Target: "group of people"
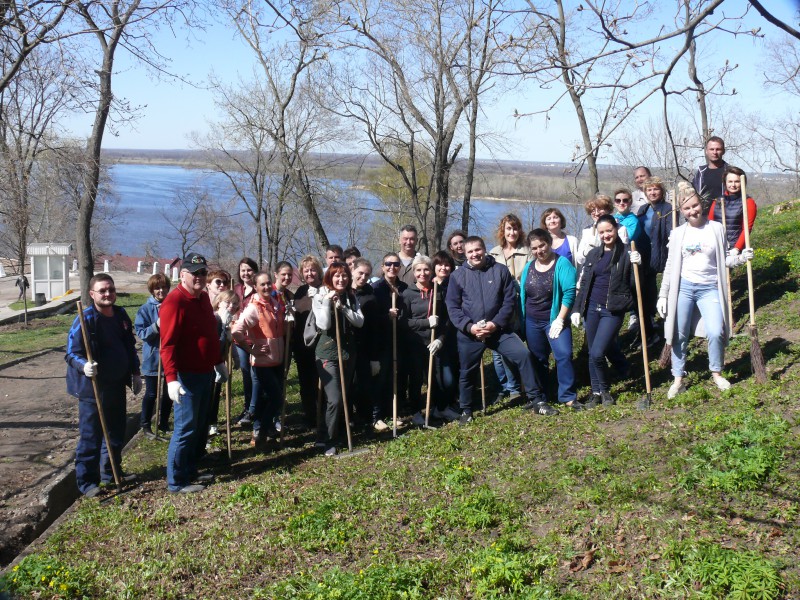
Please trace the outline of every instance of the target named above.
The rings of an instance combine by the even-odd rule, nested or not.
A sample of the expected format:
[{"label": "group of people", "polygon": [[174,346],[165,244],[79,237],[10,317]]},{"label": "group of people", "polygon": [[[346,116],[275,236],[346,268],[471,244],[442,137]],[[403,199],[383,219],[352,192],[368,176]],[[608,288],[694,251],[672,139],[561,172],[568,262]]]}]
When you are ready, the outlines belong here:
[{"label": "group of people", "polygon": [[[643,166],[634,170],[635,191],[620,187],[612,197],[596,193],[584,206],[593,223],[577,236],[568,233],[566,217],[557,207],[544,210],[539,225],[526,234],[517,215],[505,215],[497,226],[496,245],[489,249],[483,238],[458,230],[448,236],[445,249],[430,257],[417,253],[418,233],[413,225],[399,230],[399,251],[385,254],[376,268],[354,247],[327,246],[323,265],[315,256],[305,256],[297,267],[282,261],[270,274],[246,257],[237,264],[236,284],[225,270],[210,270],[202,255],[185,256],[176,289],[160,274],[147,281],[151,297],[140,309],[133,324],[115,302],[113,282],[107,274],[96,275],[89,284],[94,305],[84,311],[95,361],[88,360],[75,320],[67,349],[69,391],[81,399],[81,436],[76,459],[80,492],[91,496],[111,475],[108,456],[99,436],[90,379],[94,379],[110,422],[112,446],[121,442],[118,404],[127,384],[136,392],[145,384],[141,416],[142,433],[150,438],[159,377],[167,379],[157,427],[167,431],[171,405],[175,420],[167,461],[168,490],[189,493],[204,488],[196,467],[216,426],[222,385],[228,377],[227,363],[241,370],[245,397],[238,423],[252,428],[251,446],[257,447],[279,434],[289,360],[296,364],[303,418],[326,455],[334,456],[342,445],[344,397],[352,401],[352,421],[379,432],[388,430],[399,406],[405,421],[417,426],[453,421],[468,424],[476,407],[485,403],[483,354],[491,350],[501,398],[515,399],[537,415],[554,415],[563,409],[583,410],[612,403],[609,366],[623,379],[631,370],[617,338],[627,315],[630,327],[643,323],[642,345],[660,342],[657,314],[663,322],[663,336],[671,348],[673,382],[667,395],[672,398],[683,391],[687,348],[693,334],[706,336],[712,380],[722,390],[731,387],[721,374],[730,327],[728,270],[753,258],[753,251],[743,245],[743,226],[752,228],[757,206],[747,197],[747,224],[740,194],[744,172],[723,162],[724,142],[711,137],[706,145],[707,166],[699,170],[694,185],[682,181],[669,201],[663,182]],[[584,327],[592,394],[579,402],[573,355],[573,328]],[[144,344],[141,366],[134,348],[134,330]],[[550,375],[550,355],[555,361],[555,375]],[[301,285],[291,290],[296,273]],[[111,453],[119,461],[119,447]]]}]

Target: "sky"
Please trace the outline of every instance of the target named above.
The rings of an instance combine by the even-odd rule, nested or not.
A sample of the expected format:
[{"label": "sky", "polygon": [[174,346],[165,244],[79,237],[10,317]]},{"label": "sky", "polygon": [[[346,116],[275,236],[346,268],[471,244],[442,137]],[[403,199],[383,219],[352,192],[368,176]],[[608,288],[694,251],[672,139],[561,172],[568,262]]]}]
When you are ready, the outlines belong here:
[{"label": "sky", "polygon": [[[204,132],[208,121],[215,118],[213,96],[204,84],[211,72],[224,81],[235,82],[239,73],[252,72],[253,52],[235,37],[233,30],[220,24],[212,24],[188,41],[183,30],[159,33],[156,42],[162,53],[172,59],[168,69],[197,84],[193,86],[168,78],[157,78],[124,53],[118,56],[114,87],[116,96],[126,98],[132,105],[140,107],[138,119],[120,126],[105,136],[104,147],[123,149],[183,149],[191,147],[190,136],[192,132]],[[493,148],[479,148],[479,158],[564,162],[569,161],[579,135],[578,123],[568,98],[548,114],[515,119],[514,112],[529,113],[548,104],[556,92],[543,90],[534,85],[521,85],[504,93],[490,105],[485,106],[486,129],[497,132]],[[766,113],[790,109],[792,98],[766,93],[761,84],[764,63],[763,42],[744,36],[719,38],[705,41],[701,50],[707,61],[721,53],[739,67],[726,78],[728,88],[737,88],[738,96],[728,102],[733,109]],[[800,7],[800,0],[772,0],[764,4],[777,15],[796,25],[797,19],[792,17]],[[91,120],[87,117],[74,117],[65,123],[68,133],[77,138],[88,136]],[[751,10],[747,18],[747,27],[761,27],[763,32],[773,37],[778,30]],[[660,113],[660,102],[655,99],[644,106],[636,118],[639,123]],[[725,11],[743,10],[744,0],[734,0],[723,5]]]}]

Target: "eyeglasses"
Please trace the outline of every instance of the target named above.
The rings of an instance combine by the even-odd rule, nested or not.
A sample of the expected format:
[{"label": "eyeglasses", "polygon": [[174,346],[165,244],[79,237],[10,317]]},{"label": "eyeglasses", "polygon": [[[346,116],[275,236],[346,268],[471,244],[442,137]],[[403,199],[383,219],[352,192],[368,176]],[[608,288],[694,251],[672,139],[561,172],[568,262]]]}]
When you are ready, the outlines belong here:
[{"label": "eyeglasses", "polygon": [[383,263],[386,268],[400,268],[402,264],[400,261],[395,261],[397,262],[391,261],[387,261]]},{"label": "eyeglasses", "polygon": [[115,294],[116,292],[116,288],[114,287],[110,287],[108,288],[104,288],[96,290],[92,290],[92,292],[97,294],[100,295],[108,295]]},{"label": "eyeglasses", "polygon": [[199,277],[206,277],[208,273],[209,272],[205,269],[201,269],[190,273],[194,276]]},{"label": "eyeglasses", "polygon": [[614,201],[617,204],[625,203],[629,203],[631,202],[631,198],[626,197],[622,197],[620,198],[615,198]]}]

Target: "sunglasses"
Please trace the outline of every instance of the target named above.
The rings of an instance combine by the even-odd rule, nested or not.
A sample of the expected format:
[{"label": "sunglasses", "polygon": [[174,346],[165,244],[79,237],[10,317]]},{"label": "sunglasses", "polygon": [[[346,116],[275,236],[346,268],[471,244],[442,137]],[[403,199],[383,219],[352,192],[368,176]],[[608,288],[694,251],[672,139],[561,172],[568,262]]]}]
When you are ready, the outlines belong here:
[{"label": "sunglasses", "polygon": [[190,273],[194,276],[197,277],[206,277],[208,273],[209,272],[205,269],[201,269]]},{"label": "sunglasses", "polygon": [[614,201],[617,204],[626,203],[630,203],[631,201],[631,199],[626,197],[621,197],[623,198],[615,198]]},{"label": "sunglasses", "polygon": [[387,261],[383,263],[386,268],[400,268],[402,264],[400,261],[395,262],[393,261]]},{"label": "sunglasses", "polygon": [[227,286],[228,284],[229,283],[225,280],[219,279],[215,279],[211,282],[215,285],[220,286]]}]

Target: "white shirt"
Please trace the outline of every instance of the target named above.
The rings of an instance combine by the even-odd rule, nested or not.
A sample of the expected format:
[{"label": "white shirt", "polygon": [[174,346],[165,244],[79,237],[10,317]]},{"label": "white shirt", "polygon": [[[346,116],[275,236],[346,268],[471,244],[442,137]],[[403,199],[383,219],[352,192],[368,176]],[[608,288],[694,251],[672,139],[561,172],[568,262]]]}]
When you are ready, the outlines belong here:
[{"label": "white shirt", "polygon": [[715,284],[717,280],[716,247],[713,233],[705,224],[701,227],[688,226],[685,233],[681,249],[682,257],[681,277],[694,284]]}]

